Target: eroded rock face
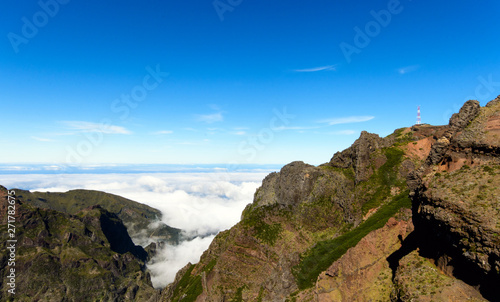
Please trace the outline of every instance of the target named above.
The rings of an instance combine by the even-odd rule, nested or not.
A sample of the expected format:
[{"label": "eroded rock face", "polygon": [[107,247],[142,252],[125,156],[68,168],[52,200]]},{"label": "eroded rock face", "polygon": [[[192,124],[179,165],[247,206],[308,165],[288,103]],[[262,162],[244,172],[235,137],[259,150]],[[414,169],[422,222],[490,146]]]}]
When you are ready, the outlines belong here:
[{"label": "eroded rock face", "polygon": [[465,128],[472,120],[476,118],[480,111],[480,103],[476,100],[468,100],[462,107],[458,113],[453,114],[449,121],[449,125],[452,131],[456,132],[461,130]]},{"label": "eroded rock face", "polygon": [[360,137],[354,142],[352,146],[341,152],[337,152],[330,161],[330,164],[335,167],[346,168],[355,167],[356,183],[367,180],[374,171],[370,168],[371,161],[370,160],[370,155],[377,150],[390,145],[390,141],[386,139],[380,138],[377,134],[369,133],[365,131],[362,131]]},{"label": "eroded rock face", "polygon": [[488,299],[500,296],[500,254],[500,176],[500,161],[499,154],[500,138],[498,134],[500,127],[495,121],[500,112],[500,102],[492,101],[488,107],[479,108],[477,101],[468,101],[458,115],[454,115],[450,121],[451,130],[447,134],[447,138],[443,138],[434,145],[426,162],[427,166],[418,173],[413,174],[411,178],[415,225],[420,234],[422,250],[425,255],[436,260],[441,269],[464,280],[469,284],[479,287],[483,295]]},{"label": "eroded rock face", "polygon": [[254,203],[258,206],[265,206],[277,204],[283,207],[294,207],[304,203],[312,203],[323,198],[331,199],[334,198],[340,202],[347,204],[352,198],[350,190],[352,190],[354,185],[353,180],[327,166],[318,167],[310,165],[297,161],[284,166],[279,173],[272,173],[265,178],[261,186],[256,193]]}]

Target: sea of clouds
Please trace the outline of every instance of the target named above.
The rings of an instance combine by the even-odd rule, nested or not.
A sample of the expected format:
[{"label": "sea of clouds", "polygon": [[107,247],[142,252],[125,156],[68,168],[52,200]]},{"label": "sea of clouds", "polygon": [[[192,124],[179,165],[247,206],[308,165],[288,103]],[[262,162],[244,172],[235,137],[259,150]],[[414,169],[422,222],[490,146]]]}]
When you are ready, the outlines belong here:
[{"label": "sea of clouds", "polygon": [[[255,191],[261,184],[262,180],[270,171],[257,170],[242,172],[208,172],[200,173],[186,172],[164,173],[121,173],[87,174],[0,174],[0,184],[10,189],[17,188],[35,191],[65,192],[69,190],[80,189],[98,190],[118,195],[159,209],[163,214],[162,221],[168,225],[183,230],[183,235],[188,239],[175,246],[165,245],[160,252],[148,264],[152,277],[152,281],[155,287],[163,287],[172,282],[177,271],[189,262],[194,263],[198,262],[201,255],[208,247],[217,233],[230,228],[240,220],[241,214],[246,205],[252,202]],[[135,244],[144,244],[147,240],[139,238],[134,238]]]}]

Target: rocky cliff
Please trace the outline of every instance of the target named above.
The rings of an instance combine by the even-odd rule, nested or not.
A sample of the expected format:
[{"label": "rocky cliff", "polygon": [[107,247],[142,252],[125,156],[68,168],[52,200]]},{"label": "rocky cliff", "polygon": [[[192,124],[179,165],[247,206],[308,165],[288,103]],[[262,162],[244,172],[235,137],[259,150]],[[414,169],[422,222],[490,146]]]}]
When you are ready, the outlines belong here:
[{"label": "rocky cliff", "polygon": [[424,166],[414,173],[412,186],[414,221],[418,231],[420,246],[423,255],[433,260],[443,272],[450,276],[455,276],[478,288],[487,299],[496,300],[500,295],[500,225],[500,102],[498,97],[481,109],[476,101],[468,101],[459,112],[450,119],[449,131],[439,139],[440,143],[439,147],[434,147]]},{"label": "rocky cliff", "polygon": [[335,154],[329,162],[316,167],[300,162],[294,162],[267,176],[255,194],[254,200],[243,212],[241,222],[232,228],[219,234],[197,264],[190,264],[178,273],[176,280],[162,292],[162,301],[476,301],[495,300],[499,295],[499,210],[498,187],[500,168],[499,161],[500,102],[498,98],[481,109],[477,101],[468,101],[446,126],[417,125],[409,128],[401,128],[385,138],[364,131],[350,148]]}]

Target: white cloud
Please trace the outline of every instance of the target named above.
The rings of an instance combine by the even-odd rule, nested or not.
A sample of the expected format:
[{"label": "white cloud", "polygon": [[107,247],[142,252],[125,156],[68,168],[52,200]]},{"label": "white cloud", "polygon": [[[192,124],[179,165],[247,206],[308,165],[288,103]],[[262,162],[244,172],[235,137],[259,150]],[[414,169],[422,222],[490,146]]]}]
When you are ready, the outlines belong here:
[{"label": "white cloud", "polygon": [[346,124],[350,123],[354,123],[365,122],[373,119],[375,117],[373,116],[348,116],[350,117],[346,117],[336,118],[326,119],[318,121],[318,123],[325,123],[329,125]]},{"label": "white cloud", "polygon": [[281,126],[273,128],[273,130],[277,131],[292,130],[307,130],[320,128],[321,127],[313,126]]},{"label": "white cloud", "polygon": [[152,277],[151,280],[155,287],[159,288],[163,288],[170,283],[174,281],[176,272],[190,262],[194,264],[198,262],[202,253],[207,249],[215,236],[214,235],[203,238],[198,237],[190,241],[185,241],[176,246],[168,245],[158,253],[147,266],[151,272]]},{"label": "white cloud", "polygon": [[398,69],[398,73],[402,75],[410,72],[415,71],[421,67],[418,65],[413,65],[404,67]]},{"label": "white cloud", "polygon": [[297,72],[310,72],[327,71],[336,71],[336,66],[338,65],[327,65],[329,66],[324,66],[311,68],[303,69],[297,69],[293,71]]},{"label": "white cloud", "polygon": [[100,132],[106,134],[131,134],[131,132],[125,128],[120,126],[112,125],[105,123],[97,123],[81,121],[63,121],[62,123],[72,130],[76,130],[82,132]]},{"label": "white cloud", "polygon": [[235,135],[242,136],[247,134],[246,131],[233,131],[235,132],[231,132],[231,134]]},{"label": "white cloud", "polygon": [[171,134],[174,132],[171,130],[163,130],[159,131],[153,132],[154,135],[162,135]]},{"label": "white cloud", "polygon": [[338,131],[334,131],[329,133],[329,134],[334,135],[352,135],[357,133],[359,131],[351,130],[340,130]]},{"label": "white cloud", "polygon": [[223,116],[221,112],[219,112],[217,113],[210,114],[204,115],[196,115],[197,122],[198,121],[207,123],[211,123],[223,121]]},{"label": "white cloud", "polygon": [[56,140],[46,138],[42,138],[33,136],[31,138],[38,141],[43,142],[53,142]]}]

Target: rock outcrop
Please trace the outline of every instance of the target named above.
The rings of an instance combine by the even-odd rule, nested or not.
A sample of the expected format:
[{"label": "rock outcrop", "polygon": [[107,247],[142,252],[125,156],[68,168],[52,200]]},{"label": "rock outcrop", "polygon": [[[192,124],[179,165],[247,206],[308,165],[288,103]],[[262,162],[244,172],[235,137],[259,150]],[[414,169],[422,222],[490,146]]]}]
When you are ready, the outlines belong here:
[{"label": "rock outcrop", "polygon": [[341,168],[349,168],[353,167],[355,170],[355,177],[356,183],[368,180],[373,172],[373,168],[369,166],[371,165],[370,155],[377,150],[390,146],[392,142],[387,138],[380,138],[377,134],[369,133],[365,131],[362,131],[360,137],[354,142],[352,146],[341,152],[337,152],[330,161],[330,165]]}]

